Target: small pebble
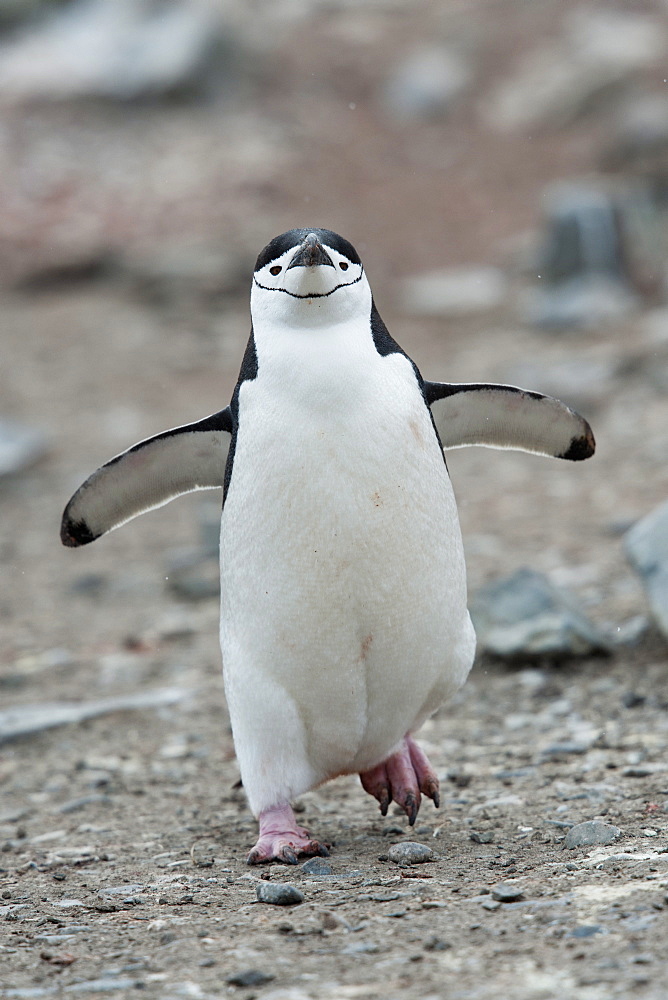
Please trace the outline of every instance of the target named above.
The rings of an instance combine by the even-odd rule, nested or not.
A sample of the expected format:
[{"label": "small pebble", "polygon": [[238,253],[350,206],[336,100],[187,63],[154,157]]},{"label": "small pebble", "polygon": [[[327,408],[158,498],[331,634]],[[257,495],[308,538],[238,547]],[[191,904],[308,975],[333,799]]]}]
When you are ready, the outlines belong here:
[{"label": "small pebble", "polygon": [[646,701],[646,696],[634,691],[626,691],[622,697],[622,703],[624,707],[631,709],[644,705]]},{"label": "small pebble", "polygon": [[621,835],[621,830],[613,825],[597,821],[588,821],[573,826],[566,835],[564,842],[564,848],[571,849],[582,846],[590,846],[600,844],[605,845],[611,843]]},{"label": "small pebble", "polygon": [[582,925],[577,927],[571,932],[570,936],[576,938],[588,938],[602,932],[604,930],[600,926],[592,925]]},{"label": "small pebble", "polygon": [[110,796],[100,793],[95,793],[68,801],[59,807],[58,811],[62,814],[66,814],[81,810],[90,805],[98,805],[109,806],[112,801]]},{"label": "small pebble", "polygon": [[482,908],[488,911],[494,911],[500,908],[502,904],[500,901],[493,899],[487,899],[482,904]]},{"label": "small pebble", "polygon": [[449,949],[453,946],[448,942],[440,938],[433,936],[425,942],[424,949],[428,951],[444,951]]},{"label": "small pebble", "polygon": [[359,942],[352,942],[342,949],[342,954],[346,955],[369,954],[376,954],[380,949],[378,945],[372,942],[367,942],[361,941]]},{"label": "small pebble", "polygon": [[99,890],[98,895],[103,898],[110,896],[119,896],[117,895],[129,896],[135,893],[135,892],[145,890],[144,884],[132,883],[116,886],[106,887],[103,889]]},{"label": "small pebble", "polygon": [[409,841],[392,845],[388,853],[388,859],[401,867],[426,863],[434,860],[435,856],[433,850],[427,846],[416,842]]},{"label": "small pebble", "polygon": [[296,905],[302,903],[305,897],[301,891],[291,884],[273,883],[265,881],[259,881],[256,892],[258,901],[274,905],[287,906]]},{"label": "small pebble", "polygon": [[494,836],[492,831],[485,831],[481,832],[472,832],[470,835],[470,840],[475,843],[484,844],[489,844],[493,843]]},{"label": "small pebble", "polygon": [[522,898],[523,894],[523,889],[519,886],[507,883],[499,883],[492,888],[491,893],[492,900],[502,903],[506,903],[513,902]]},{"label": "small pebble", "polygon": [[300,869],[303,874],[312,876],[313,875],[330,875],[334,872],[331,866],[324,858],[318,857],[313,857],[302,864]]},{"label": "small pebble", "polygon": [[255,969],[249,969],[234,974],[226,978],[226,982],[232,985],[243,987],[261,986],[273,980],[275,976],[267,974]]}]

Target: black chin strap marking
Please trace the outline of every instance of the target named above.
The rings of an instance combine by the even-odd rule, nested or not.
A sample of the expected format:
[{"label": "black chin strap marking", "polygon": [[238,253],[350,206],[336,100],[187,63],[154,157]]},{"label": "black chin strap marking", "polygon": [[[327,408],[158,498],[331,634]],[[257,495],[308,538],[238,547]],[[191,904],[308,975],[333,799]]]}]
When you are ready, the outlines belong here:
[{"label": "black chin strap marking", "polygon": [[287,294],[292,297],[299,299],[310,299],[330,296],[337,290],[344,287],[348,287],[360,281],[364,272],[362,268],[359,277],[351,281],[338,284],[332,289],[325,293],[300,294],[294,293],[284,288],[272,288],[261,284],[254,275],[253,281],[255,285],[264,290],[280,292]]}]

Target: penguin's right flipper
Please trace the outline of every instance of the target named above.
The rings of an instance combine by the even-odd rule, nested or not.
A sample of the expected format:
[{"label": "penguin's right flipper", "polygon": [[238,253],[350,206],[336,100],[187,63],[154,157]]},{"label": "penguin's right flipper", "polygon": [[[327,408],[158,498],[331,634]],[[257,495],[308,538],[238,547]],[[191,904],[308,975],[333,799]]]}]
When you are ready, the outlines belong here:
[{"label": "penguin's right flipper", "polygon": [[231,410],[227,408],[200,421],[169,430],[138,443],[109,461],[90,476],[73,495],[64,511],[61,526],[61,540],[65,546],[74,547],[85,545],[142,513],[161,506],[184,493],[223,486],[232,429]]}]

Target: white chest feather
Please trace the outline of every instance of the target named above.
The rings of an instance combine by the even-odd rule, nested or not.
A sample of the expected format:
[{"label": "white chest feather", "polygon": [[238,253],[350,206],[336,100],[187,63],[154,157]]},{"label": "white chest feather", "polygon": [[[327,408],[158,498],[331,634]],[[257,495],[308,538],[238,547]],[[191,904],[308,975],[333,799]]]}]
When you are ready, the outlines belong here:
[{"label": "white chest feather", "polygon": [[221,531],[222,638],[227,687],[237,746],[245,715],[256,713],[264,692],[276,701],[274,711],[298,718],[310,763],[322,780],[334,773],[371,766],[463,681],[469,666],[471,646],[460,535],[453,495],[442,454],[410,362],[402,354],[378,355],[370,339],[361,341],[357,331],[342,329],[338,344],[309,343],[291,360],[285,344],[258,350],[259,376],[242,384],[239,400],[239,431]]}]

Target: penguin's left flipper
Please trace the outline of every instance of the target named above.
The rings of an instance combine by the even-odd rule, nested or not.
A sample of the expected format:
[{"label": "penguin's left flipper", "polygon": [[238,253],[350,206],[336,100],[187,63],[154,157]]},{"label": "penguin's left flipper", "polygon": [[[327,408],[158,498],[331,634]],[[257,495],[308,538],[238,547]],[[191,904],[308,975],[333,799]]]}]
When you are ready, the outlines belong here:
[{"label": "penguin's left flipper", "polygon": [[200,421],[169,430],[141,442],[112,459],[91,475],[73,495],[64,511],[61,526],[61,540],[65,546],[75,547],[87,544],[144,512],[158,507],[187,492],[223,486],[232,429],[231,410],[227,408]]},{"label": "penguin's left flipper", "polygon": [[591,428],[586,420],[559,400],[549,396],[511,386],[491,384],[450,384],[425,381],[424,392],[444,449],[475,445],[518,450],[575,461],[587,459],[595,453],[595,441]]}]

